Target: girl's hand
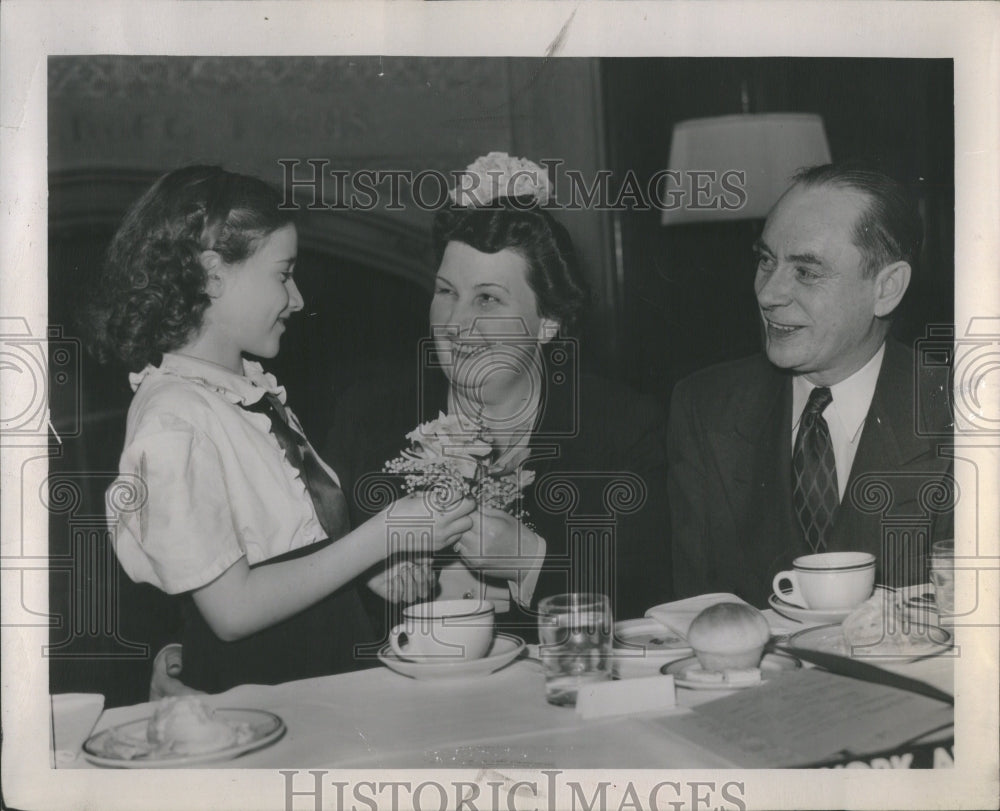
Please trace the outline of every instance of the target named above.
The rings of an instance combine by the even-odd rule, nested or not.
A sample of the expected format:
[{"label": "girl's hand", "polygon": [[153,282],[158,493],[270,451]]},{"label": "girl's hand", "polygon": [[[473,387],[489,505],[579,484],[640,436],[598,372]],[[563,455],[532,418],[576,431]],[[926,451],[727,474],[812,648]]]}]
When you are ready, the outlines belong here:
[{"label": "girl's hand", "polygon": [[368,581],[368,586],[387,601],[410,603],[431,598],[437,586],[437,578],[432,566],[430,557],[421,559],[400,561],[385,568]]},{"label": "girl's hand", "polygon": [[401,553],[410,557],[426,556],[453,543],[473,526],[471,515],[477,503],[469,497],[446,506],[439,503],[432,493],[418,492],[399,499],[387,509],[383,515],[387,531],[388,545],[387,554]]},{"label": "girl's hand", "polygon": [[181,676],[183,665],[183,649],[181,644],[171,643],[160,650],[153,662],[150,686],[150,701],[157,701],[163,697],[174,696],[203,694],[203,692],[190,687],[181,681]]},{"label": "girl's hand", "polygon": [[484,507],[471,514],[472,527],[463,534],[456,545],[456,549],[470,568],[480,570],[485,575],[508,580],[518,580],[521,572],[528,570],[537,563],[536,558],[539,549],[538,536],[514,517],[503,511]]}]

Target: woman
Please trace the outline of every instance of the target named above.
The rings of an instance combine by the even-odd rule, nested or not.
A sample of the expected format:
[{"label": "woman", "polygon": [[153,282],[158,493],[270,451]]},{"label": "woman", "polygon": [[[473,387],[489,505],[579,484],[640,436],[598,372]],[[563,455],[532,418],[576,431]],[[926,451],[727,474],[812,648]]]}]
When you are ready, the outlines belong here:
[{"label": "woman", "polygon": [[422,354],[421,369],[356,387],[338,406],[326,454],[344,480],[355,522],[372,512],[365,502],[366,487],[385,461],[396,456],[413,427],[444,412],[483,426],[494,443],[494,460],[504,471],[522,467],[536,474],[523,496],[528,518],[522,522],[504,512],[481,508],[473,517],[474,525],[455,546],[457,559],[439,555],[439,596],[481,595],[508,610],[506,626],[525,636],[533,636],[535,622],[529,611],[541,597],[558,592],[595,590],[610,594],[616,617],[633,617],[669,597],[664,423],[658,406],[619,385],[578,373],[577,343],[567,338],[585,307],[587,293],[568,234],[543,207],[550,197],[545,171],[528,162],[493,153],[472,165],[453,195],[456,204],[437,212],[432,233],[438,268],[429,316],[433,339]]}]

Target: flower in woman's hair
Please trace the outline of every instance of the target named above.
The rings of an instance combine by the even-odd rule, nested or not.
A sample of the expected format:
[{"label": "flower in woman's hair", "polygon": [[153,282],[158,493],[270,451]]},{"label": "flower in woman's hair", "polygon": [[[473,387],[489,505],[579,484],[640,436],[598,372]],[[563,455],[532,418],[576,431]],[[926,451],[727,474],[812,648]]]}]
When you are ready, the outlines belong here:
[{"label": "flower in woman's hair", "polygon": [[485,207],[504,197],[532,198],[540,205],[545,205],[551,197],[551,186],[546,169],[527,159],[512,157],[506,153],[494,151],[478,158],[457,177],[456,187],[450,193],[451,201],[457,206]]}]

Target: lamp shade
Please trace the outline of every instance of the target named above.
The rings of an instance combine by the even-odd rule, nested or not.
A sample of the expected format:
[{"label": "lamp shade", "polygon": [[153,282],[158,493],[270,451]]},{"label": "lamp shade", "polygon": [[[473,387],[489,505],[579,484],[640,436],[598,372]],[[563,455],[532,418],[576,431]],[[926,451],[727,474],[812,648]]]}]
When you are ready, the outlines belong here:
[{"label": "lamp shade", "polygon": [[801,168],[830,162],[830,152],[821,116],[811,114],[771,113],[767,114],[745,114],[681,121],[674,126],[669,163],[658,198],[662,208],[663,225],[763,218],[789,185],[792,175]]}]

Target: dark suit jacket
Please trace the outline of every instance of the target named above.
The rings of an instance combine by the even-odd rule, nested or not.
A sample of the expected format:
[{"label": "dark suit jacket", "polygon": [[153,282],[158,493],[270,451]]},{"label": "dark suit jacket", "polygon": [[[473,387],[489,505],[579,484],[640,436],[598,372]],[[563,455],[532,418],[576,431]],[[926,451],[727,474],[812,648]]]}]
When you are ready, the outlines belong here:
[{"label": "dark suit jacket", "polygon": [[[670,598],[668,516],[666,504],[665,423],[657,404],[609,381],[583,376],[576,387],[571,375],[556,375],[544,385],[540,421],[531,438],[531,456],[524,466],[536,472],[535,482],[526,489],[524,505],[538,534],[546,540],[546,555],[532,599],[533,608],[541,597],[560,592],[594,590],[613,594],[613,610],[617,618],[640,617],[649,607]],[[339,402],[324,456],[337,472],[349,501],[354,526],[375,511],[365,507],[359,488],[406,446],[405,433],[446,409],[447,381],[439,371],[427,373],[419,387],[413,373],[359,385]],[[507,627],[530,639],[537,620],[530,614],[507,617]]]},{"label": "dark suit jacket", "polygon": [[[794,557],[812,552],[803,538],[791,504],[791,376],[773,367],[762,355],[705,369],[680,382],[674,390],[668,431],[669,477],[676,596],[719,591],[735,593],[753,604],[766,607],[774,573],[789,568]],[[952,537],[952,494],[951,459],[938,448],[950,435],[952,425],[947,370],[925,369],[916,377],[912,351],[890,339],[842,503],[837,510],[827,550],[864,550],[877,555],[877,581],[891,586],[927,582],[925,558],[930,540]]]}]

